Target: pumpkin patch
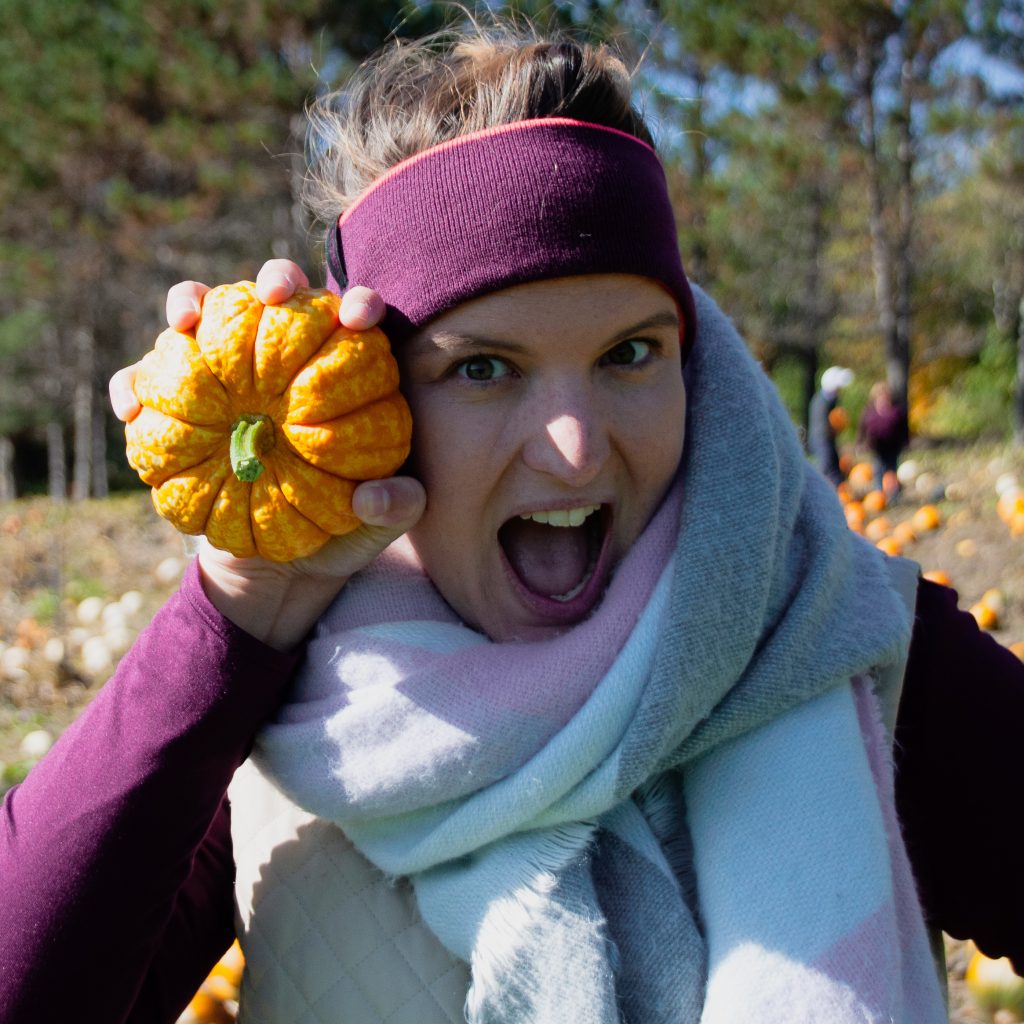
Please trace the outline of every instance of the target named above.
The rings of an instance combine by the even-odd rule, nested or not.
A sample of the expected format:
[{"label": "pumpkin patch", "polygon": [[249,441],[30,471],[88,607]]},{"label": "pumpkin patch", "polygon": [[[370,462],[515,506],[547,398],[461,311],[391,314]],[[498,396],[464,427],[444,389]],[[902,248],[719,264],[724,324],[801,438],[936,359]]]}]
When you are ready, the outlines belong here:
[{"label": "pumpkin patch", "polygon": [[143,410],[126,428],[128,461],[151,490],[156,510],[184,534],[204,534],[213,545],[241,557],[259,556],[282,562],[313,554],[332,536],[345,534],[361,525],[350,504],[357,483],[393,474],[409,455],[412,414],[398,388],[398,369],[385,334],[377,329],[353,332],[339,325],[339,298],[325,290],[302,289],[282,305],[263,306],[251,281],[216,287],[205,296],[201,319],[192,332],[164,331],[138,367],[134,387]]}]

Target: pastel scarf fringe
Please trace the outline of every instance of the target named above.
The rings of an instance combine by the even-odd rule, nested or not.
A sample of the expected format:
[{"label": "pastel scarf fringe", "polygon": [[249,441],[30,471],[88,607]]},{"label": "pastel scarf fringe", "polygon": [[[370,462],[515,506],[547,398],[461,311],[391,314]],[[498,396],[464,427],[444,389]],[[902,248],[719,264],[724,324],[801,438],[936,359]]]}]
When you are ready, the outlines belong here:
[{"label": "pastel scarf fringe", "polygon": [[946,1019],[943,1001],[893,808],[889,741],[874,690],[887,667],[899,674],[909,641],[910,617],[882,554],[848,532],[830,487],[808,466],[778,397],[723,314],[697,290],[699,335],[688,371],[688,433],[685,460],[671,494],[619,569],[595,616],[561,637],[541,643],[494,644],[459,623],[401,543],[352,581],[323,620],[288,704],[260,734],[253,756],[261,770],[304,809],[335,822],[385,874],[411,877],[423,918],[443,943],[472,966],[466,1018],[473,1024],[617,1024],[935,1022]]}]

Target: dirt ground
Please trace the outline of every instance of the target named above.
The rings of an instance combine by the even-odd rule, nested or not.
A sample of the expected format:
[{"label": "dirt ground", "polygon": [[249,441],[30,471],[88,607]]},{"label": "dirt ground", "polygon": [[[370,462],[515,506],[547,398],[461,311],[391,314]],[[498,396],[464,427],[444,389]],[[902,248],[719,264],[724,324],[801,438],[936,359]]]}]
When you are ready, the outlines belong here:
[{"label": "dirt ground", "polygon": [[[0,506],[0,793],[21,778],[45,747],[72,721],[110,675],[117,660],[177,584],[186,561],[182,539],[156,515],[146,494],[140,492],[103,501],[57,507],[41,497]],[[961,608],[968,608],[994,588],[1001,591],[1003,608],[992,634],[1005,646],[1024,640],[1024,536],[1014,537],[996,513],[997,489],[1014,473],[1024,487],[1024,452],[980,444],[972,447],[922,446],[907,454],[918,470],[897,502],[883,512],[894,525],[911,518],[920,505],[933,502],[941,512],[942,526],[907,545],[903,554],[919,562],[924,570],[944,570],[959,593]],[[982,1024],[993,1019],[975,1007],[962,981],[971,950],[967,943],[947,942],[953,1024]],[[1006,1024],[1018,1018],[1003,1013],[997,1024]]]}]

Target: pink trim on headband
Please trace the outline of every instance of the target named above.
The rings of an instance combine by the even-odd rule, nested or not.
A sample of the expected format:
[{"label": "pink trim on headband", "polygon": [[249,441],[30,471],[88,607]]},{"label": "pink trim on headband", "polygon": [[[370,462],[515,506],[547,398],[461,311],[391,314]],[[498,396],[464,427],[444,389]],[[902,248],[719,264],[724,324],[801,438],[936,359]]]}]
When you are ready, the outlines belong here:
[{"label": "pink trim on headband", "polygon": [[353,212],[361,205],[366,198],[394,177],[425,159],[468,143],[484,139],[540,127],[575,127],[610,133],[636,143],[648,151],[657,160],[658,156],[654,148],[642,139],[616,128],[570,118],[551,117],[527,119],[486,128],[450,139],[418,152],[391,167],[373,182],[339,218],[338,225],[342,226]]}]

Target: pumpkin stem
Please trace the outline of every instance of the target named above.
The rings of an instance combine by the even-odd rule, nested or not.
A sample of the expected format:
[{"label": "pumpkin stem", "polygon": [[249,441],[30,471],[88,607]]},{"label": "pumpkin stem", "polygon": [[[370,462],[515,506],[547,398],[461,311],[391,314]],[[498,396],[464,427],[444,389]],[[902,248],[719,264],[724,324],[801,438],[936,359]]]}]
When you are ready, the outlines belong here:
[{"label": "pumpkin stem", "polygon": [[259,457],[273,445],[273,424],[268,416],[243,414],[233,428],[230,440],[229,455],[232,469],[238,479],[243,482],[251,482],[256,480],[265,469]]}]

